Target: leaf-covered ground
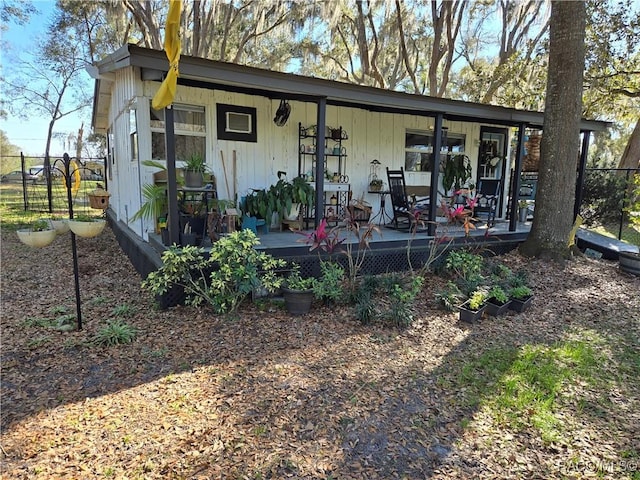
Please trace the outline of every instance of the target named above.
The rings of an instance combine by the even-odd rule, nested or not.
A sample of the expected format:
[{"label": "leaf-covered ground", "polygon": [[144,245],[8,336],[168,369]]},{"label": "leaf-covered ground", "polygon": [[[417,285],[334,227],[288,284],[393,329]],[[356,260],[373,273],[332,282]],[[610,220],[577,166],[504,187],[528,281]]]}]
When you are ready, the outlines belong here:
[{"label": "leaf-covered ground", "polygon": [[[540,261],[526,261],[514,253],[502,257],[507,265],[526,268],[537,297],[531,310],[471,325],[457,323],[457,315],[437,310],[433,293],[443,280],[429,277],[419,298],[414,326],[406,330],[358,325],[344,308],[315,307],[313,314],[294,319],[275,304],[247,305],[233,319],[184,307],[159,312],[108,228],[98,239],[78,239],[84,330],[65,333],[54,328],[76,312],[70,237],[60,237],[49,247],[35,251],[19,243],[14,232],[2,231],[2,478],[252,479],[521,478],[640,478],[640,280],[620,273],[616,264],[583,258],[569,263],[565,268]],[[99,329],[115,318],[137,328],[137,340],[127,345],[100,348],[91,343]]]}]

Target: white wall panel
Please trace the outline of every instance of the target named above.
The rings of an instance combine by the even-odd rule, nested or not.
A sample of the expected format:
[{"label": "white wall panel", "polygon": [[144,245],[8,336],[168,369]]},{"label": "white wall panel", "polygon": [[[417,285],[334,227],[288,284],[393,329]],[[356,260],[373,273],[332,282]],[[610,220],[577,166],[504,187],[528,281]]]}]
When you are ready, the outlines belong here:
[{"label": "white wall panel", "polygon": [[[291,101],[291,115],[284,127],[277,127],[272,120],[281,101],[257,96],[189,87],[178,87],[175,103],[204,106],[206,114],[207,145],[206,160],[216,177],[219,198],[229,198],[235,193],[239,199],[253,188],[266,188],[277,181],[277,171],[285,171],[290,179],[298,175],[298,123],[305,127],[317,124],[317,104],[310,102]],[[407,129],[428,131],[433,129],[434,119],[422,116],[372,112],[329,105],[326,112],[326,124],[336,128],[340,126],[348,132],[348,140],[342,142],[348,153],[344,171],[349,177],[354,197],[363,195],[377,209],[379,201],[378,195],[367,193],[370,162],[377,158],[381,163],[378,175],[386,182],[386,167],[396,169],[404,165],[404,151],[405,133]],[[142,167],[139,176],[137,163],[130,160],[128,109],[138,107],[139,159],[151,158],[148,105],[161,83],[139,81],[139,73],[130,68],[117,71],[111,102],[110,120],[115,136],[116,167],[114,171],[114,181],[110,183],[111,202],[119,220],[127,221],[140,206],[140,185],[151,182],[153,169]],[[257,143],[217,139],[216,103],[253,107],[257,113]],[[464,134],[466,138],[466,152],[476,173],[480,125],[466,122],[444,122],[450,133]],[[427,172],[407,172],[407,184],[429,186],[431,173]],[[139,234],[153,226],[140,224],[130,226]],[[331,173],[336,169],[335,160],[330,158],[327,165]],[[236,159],[235,178],[233,167],[234,151]],[[331,148],[335,142],[329,140],[328,144]]]}]

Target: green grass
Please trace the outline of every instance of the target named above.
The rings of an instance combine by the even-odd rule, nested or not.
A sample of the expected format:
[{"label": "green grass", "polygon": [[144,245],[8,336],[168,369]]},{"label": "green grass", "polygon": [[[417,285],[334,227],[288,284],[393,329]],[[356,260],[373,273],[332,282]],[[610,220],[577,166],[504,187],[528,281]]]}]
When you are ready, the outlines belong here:
[{"label": "green grass", "polygon": [[127,304],[123,304],[117,306],[112,309],[111,315],[115,317],[130,317],[134,315],[135,313],[135,308]]},{"label": "green grass", "polygon": [[582,336],[550,345],[528,344],[520,348],[508,347],[487,350],[478,357],[465,362],[457,375],[447,387],[464,390],[462,401],[469,407],[485,409],[496,423],[517,432],[532,428],[537,431],[543,441],[549,443],[561,440],[565,437],[563,421],[559,412],[569,400],[571,387],[578,384],[585,386],[603,383],[606,379],[606,374],[601,368],[599,351],[601,340],[594,336]]},{"label": "green grass", "polygon": [[[49,218],[53,215],[63,217],[68,217],[68,207],[66,190],[61,179],[54,179],[52,187],[53,213],[48,212],[47,190],[45,184],[27,185],[27,196],[29,203],[29,210],[24,211],[24,203],[22,185],[13,183],[7,184],[0,184],[0,216],[3,230],[14,231],[24,228],[34,221],[40,218]],[[78,202],[77,200],[86,197],[87,192],[95,188],[96,181],[83,180],[80,189],[76,195],[74,205],[74,213],[79,214],[102,215],[103,211],[90,208],[88,202]]]},{"label": "green grass", "polygon": [[[640,245],[640,225],[623,225],[621,239],[626,242],[635,245]],[[612,238],[617,238],[619,231],[619,224],[608,225],[589,228],[593,231]]]},{"label": "green grass", "polygon": [[130,343],[134,341],[137,335],[137,330],[133,327],[119,320],[114,320],[109,322],[98,331],[95,337],[94,342],[95,344],[103,346],[111,346]]}]

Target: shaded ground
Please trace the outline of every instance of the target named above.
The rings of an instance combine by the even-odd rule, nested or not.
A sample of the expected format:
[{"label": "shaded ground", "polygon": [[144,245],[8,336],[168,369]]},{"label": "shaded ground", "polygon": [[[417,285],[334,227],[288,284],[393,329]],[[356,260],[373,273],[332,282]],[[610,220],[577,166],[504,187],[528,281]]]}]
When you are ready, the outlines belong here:
[{"label": "shaded ground", "polygon": [[[293,319],[275,304],[247,305],[236,318],[226,318],[184,307],[159,312],[108,229],[97,239],[78,239],[85,330],[62,333],[47,326],[50,321],[75,311],[70,240],[65,235],[43,250],[31,250],[19,243],[14,232],[2,231],[2,478],[225,478],[373,479],[378,478],[582,478],[592,473],[603,478],[640,478],[640,345],[640,279],[621,274],[614,263],[580,258],[563,269],[536,260],[527,264],[514,253],[503,258],[512,267],[526,266],[537,297],[532,310],[471,326],[457,323],[457,315],[437,310],[432,297],[441,280],[430,277],[418,302],[420,315],[410,329],[403,331],[357,324],[345,309],[316,308],[311,315]],[[548,352],[575,352],[578,345],[590,354],[584,359],[567,355],[552,365],[555,384],[544,386],[554,399],[550,430],[538,422],[534,407],[509,407],[509,381],[532,349],[541,355],[530,357],[542,367]],[[106,348],[90,344],[97,330],[116,317],[138,329],[138,339],[129,345]]]}]

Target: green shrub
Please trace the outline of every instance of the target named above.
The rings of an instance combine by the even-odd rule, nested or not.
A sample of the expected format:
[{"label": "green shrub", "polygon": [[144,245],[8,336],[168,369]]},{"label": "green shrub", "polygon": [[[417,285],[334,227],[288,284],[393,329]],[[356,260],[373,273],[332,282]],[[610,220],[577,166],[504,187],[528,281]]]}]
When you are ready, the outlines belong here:
[{"label": "green shrub", "polygon": [[523,300],[529,297],[533,294],[532,290],[528,287],[524,285],[512,288],[509,292],[509,297],[513,299]]},{"label": "green shrub", "polygon": [[626,188],[626,181],[624,177],[613,171],[599,170],[591,170],[586,173],[584,182],[582,202],[580,209],[580,213],[584,220],[586,225],[603,225],[619,222],[622,211]]},{"label": "green shrub", "polygon": [[463,250],[452,250],[447,256],[445,263],[445,267],[447,271],[453,274],[457,277],[467,280],[472,280],[480,277],[484,262],[484,260],[482,256]]},{"label": "green shrub", "polygon": [[494,285],[488,292],[488,298],[491,299],[500,304],[506,303],[509,299],[506,293],[502,287],[498,285]]},{"label": "green shrub", "polygon": [[32,222],[32,223],[30,227],[31,231],[36,232],[51,230],[51,225],[48,220],[43,219],[39,219]]},{"label": "green shrub", "polygon": [[455,311],[456,307],[461,303],[464,296],[463,294],[456,284],[452,282],[447,282],[447,284],[440,290],[436,292],[436,300],[440,306],[444,308],[447,311]]},{"label": "green shrub", "polygon": [[469,300],[469,309],[473,310],[477,310],[481,308],[488,298],[488,293],[484,290],[480,289],[473,292]]},{"label": "green shrub", "polygon": [[370,296],[362,295],[355,304],[355,318],[359,321],[364,325],[372,323],[376,318],[376,310],[375,305]]},{"label": "green shrub", "polygon": [[377,318],[377,310],[376,303],[373,299],[376,291],[380,284],[378,277],[372,275],[364,276],[351,294],[350,302],[354,305],[354,313],[357,320],[366,325],[371,323]]},{"label": "green shrub", "polygon": [[135,313],[135,308],[127,304],[123,304],[117,306],[112,309],[111,314],[112,316],[117,317],[130,317],[134,315]]},{"label": "green shrub", "polygon": [[383,317],[396,326],[402,328],[410,326],[413,320],[411,308],[425,280],[420,276],[413,276],[408,283],[404,278],[393,284],[388,292],[390,300],[390,308]]},{"label": "green shrub", "polygon": [[300,273],[300,267],[298,264],[294,264],[291,271],[287,277],[283,281],[283,286],[291,290],[297,290],[302,291],[307,290],[314,289],[317,282],[315,278],[311,277],[307,278],[303,278]]},{"label": "green shrub", "polygon": [[260,243],[255,234],[247,229],[234,232],[214,243],[211,248],[210,254],[206,257],[204,249],[188,246],[183,248],[175,246],[170,247],[162,255],[163,265],[157,271],[153,272],[143,281],[142,286],[156,295],[165,294],[173,285],[181,285],[184,289],[187,303],[194,306],[209,305],[217,313],[227,313],[235,311],[241,303],[259,285],[271,293],[281,286],[282,278],[277,275],[277,270],[286,266],[286,262],[263,252],[258,252],[254,247]]},{"label": "green shrub", "polygon": [[345,272],[344,268],[338,263],[329,261],[320,261],[321,277],[315,283],[313,288],[315,297],[327,303],[337,304],[345,298],[345,288],[344,286]]},{"label": "green shrub", "polygon": [[135,328],[119,320],[114,320],[107,322],[107,324],[98,331],[94,339],[94,343],[97,345],[106,346],[112,346],[120,344],[127,344],[133,342],[137,335],[137,332]]},{"label": "green shrub", "polygon": [[352,294],[351,300],[354,305],[354,313],[357,319],[363,324],[370,324],[377,320],[394,327],[407,327],[413,322],[412,308],[416,298],[421,290],[424,280],[421,276],[402,275],[395,273],[376,277],[372,276],[363,277]]}]

